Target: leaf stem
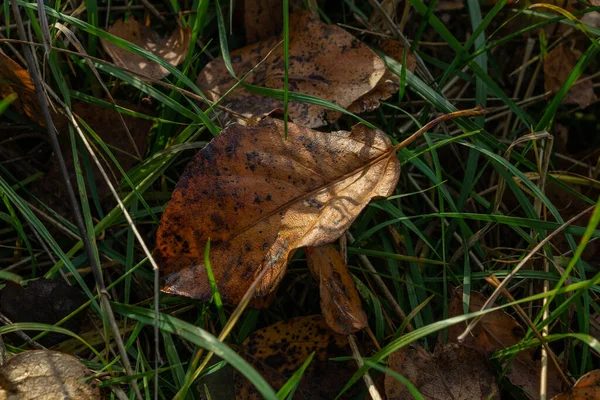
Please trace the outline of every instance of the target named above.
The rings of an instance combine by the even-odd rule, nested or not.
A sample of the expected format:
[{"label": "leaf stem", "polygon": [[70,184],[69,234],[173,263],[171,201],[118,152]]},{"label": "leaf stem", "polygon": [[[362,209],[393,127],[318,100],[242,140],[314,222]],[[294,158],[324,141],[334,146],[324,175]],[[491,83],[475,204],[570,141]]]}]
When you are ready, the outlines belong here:
[{"label": "leaf stem", "polygon": [[444,114],[432,120],[426,124],[416,132],[406,139],[394,147],[395,151],[399,150],[407,146],[413,142],[423,134],[428,131],[435,126],[444,121],[453,119],[458,118],[464,118],[484,115],[488,112],[481,105],[471,109],[465,110],[461,110],[447,114]]}]

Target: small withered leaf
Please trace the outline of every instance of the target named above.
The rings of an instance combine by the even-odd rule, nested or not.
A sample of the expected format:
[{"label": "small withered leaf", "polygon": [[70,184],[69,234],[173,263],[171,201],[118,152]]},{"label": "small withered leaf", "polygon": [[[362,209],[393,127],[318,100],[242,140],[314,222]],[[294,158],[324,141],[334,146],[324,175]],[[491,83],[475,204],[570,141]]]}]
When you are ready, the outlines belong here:
[{"label": "small withered leaf", "polygon": [[[390,355],[388,359],[388,368],[404,376],[416,387],[426,400],[443,399],[468,400],[477,399],[500,399],[500,393],[485,356],[479,354],[476,350],[454,344],[438,344],[433,355],[417,344],[404,347]],[[389,375],[385,375],[385,391],[388,400],[400,400],[411,398],[407,388],[399,381]]]},{"label": "small withered leaf", "polygon": [[[544,85],[546,91],[550,91],[552,95],[559,91],[568,78],[575,67],[580,57],[565,44],[562,44],[549,52],[544,59]],[[572,104],[576,104],[583,108],[586,108],[598,99],[594,91],[593,85],[585,84],[579,84],[577,81],[569,90],[563,99],[563,103]]]},{"label": "small withered leaf", "polygon": [[552,400],[596,400],[600,399],[600,370],[598,369],[585,374],[577,381],[571,390],[560,394],[553,398]]},{"label": "small withered leaf", "polygon": [[[192,32],[190,27],[184,28],[180,26],[168,37],[160,38],[154,31],[138,22],[133,16],[125,22],[121,19],[107,29],[109,33],[126,40],[150,52],[166,61],[173,66],[177,66],[185,60],[190,42]],[[111,57],[116,65],[129,69],[143,75],[156,79],[161,79],[169,75],[169,71],[160,65],[141,56],[128,51],[101,38],[102,47]]]},{"label": "small withered leaf", "polygon": [[204,263],[204,251],[207,240],[211,239],[210,262],[221,295],[228,303],[238,303],[256,278],[267,268],[256,293],[257,297],[262,297],[274,291],[285,272],[289,256],[298,247],[327,245],[340,237],[371,199],[389,196],[395,188],[400,172],[400,164],[390,140],[383,132],[358,125],[350,131],[324,133],[289,123],[288,138],[284,138],[283,121],[267,119],[257,126],[233,125],[223,131],[188,164],[162,217],[157,236],[155,257],[166,279],[163,291],[205,300],[212,295]]},{"label": "small withered leaf", "polygon": [[12,104],[18,112],[24,114],[41,126],[45,125],[35,88],[29,72],[14,61],[0,49],[0,98],[4,99],[14,92],[19,96]]},{"label": "small withered leaf", "polygon": [[[511,315],[501,310],[486,314],[461,345],[474,349],[487,356],[495,352],[517,344],[524,338],[525,330]],[[539,398],[539,380],[540,360],[535,357],[535,349],[528,349],[518,353],[509,366],[506,375],[513,385],[521,387],[534,398]],[[549,396],[554,396],[560,392],[562,382],[554,363],[548,362],[548,384],[547,388]],[[454,293],[449,305],[448,317],[452,317],[464,314],[463,309],[463,291],[459,287]],[[470,291],[469,312],[480,311],[487,299],[480,292]],[[457,338],[465,328],[465,324],[457,324],[448,328],[448,341],[456,343]]]},{"label": "small withered leaf", "polygon": [[[310,355],[314,352],[314,358],[304,373],[294,397],[298,399],[329,400],[335,397],[357,369],[355,361],[331,361],[335,357],[349,357],[351,353],[346,336],[338,334],[329,329],[322,316],[313,314],[313,316],[299,317],[279,322],[253,332],[243,344],[241,354],[277,391],[298,370]],[[236,399],[250,400],[263,398],[249,381],[235,372],[235,385]],[[349,390],[342,399],[352,398],[353,390]]]},{"label": "small withered leaf", "polygon": [[339,252],[331,245],[316,247],[307,248],[307,262],[312,275],[320,285],[320,302],[323,315],[329,327],[340,334],[350,334],[365,328],[368,324],[367,317],[363,309],[359,295],[347,265]]}]

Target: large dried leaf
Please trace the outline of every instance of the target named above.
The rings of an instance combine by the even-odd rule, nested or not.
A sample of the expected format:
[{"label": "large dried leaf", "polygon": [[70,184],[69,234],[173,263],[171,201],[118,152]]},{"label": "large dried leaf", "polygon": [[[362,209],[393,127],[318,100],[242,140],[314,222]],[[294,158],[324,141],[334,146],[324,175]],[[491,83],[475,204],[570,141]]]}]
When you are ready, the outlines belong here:
[{"label": "large dried leaf", "polygon": [[[331,400],[336,396],[357,369],[356,364],[352,361],[329,361],[335,357],[349,357],[351,353],[346,337],[335,333],[329,329],[321,315],[294,318],[280,322],[256,331],[243,343],[241,355],[277,390],[297,371],[311,354],[315,352],[314,358],[306,370],[293,399]],[[236,400],[259,400],[263,398],[247,380],[235,372],[235,384]],[[351,398],[352,393],[348,392],[343,398]]]},{"label": "large dried leaf", "polygon": [[[289,90],[318,97],[346,108],[373,89],[383,77],[386,70],[383,61],[364,44],[339,27],[325,24],[306,11],[299,10],[290,15],[289,76]],[[242,77],[261,61],[272,49],[276,48],[267,60],[262,64],[246,79],[246,83],[268,88],[283,89],[284,64],[283,57],[283,47],[278,45],[282,37],[273,37],[232,52],[231,59],[234,71],[238,77]],[[246,117],[259,119],[272,111],[283,107],[283,101],[252,93],[242,87],[237,87],[223,103],[231,110]],[[208,91],[207,95],[216,101],[230,89],[236,82],[226,69],[223,59],[218,58],[207,65],[197,78],[197,84]],[[311,104],[290,102],[289,113],[294,122],[304,126],[315,127],[325,125],[338,118],[340,114]],[[380,92],[381,99],[389,97],[391,93],[386,94]],[[369,110],[376,97],[371,96]]]},{"label": "large dried leaf", "polygon": [[[555,94],[566,81],[575,67],[580,56],[563,44],[550,51],[544,59],[544,82],[546,91],[550,91]],[[562,103],[576,104],[584,108],[592,104],[597,98],[592,85],[584,83],[580,84],[577,81],[570,89],[564,98]]]},{"label": "large dried leaf", "polygon": [[24,114],[40,125],[45,125],[36,91],[32,80],[28,71],[24,69],[0,50],[0,98],[5,98],[15,92],[19,98],[12,103],[17,111]]},{"label": "large dried leaf", "polygon": [[329,327],[340,334],[349,334],[365,328],[368,324],[367,317],[362,307],[360,298],[349,270],[340,253],[331,245],[307,248],[307,260],[310,271],[320,284],[320,302],[323,315]]},{"label": "large dried leaf", "polygon": [[554,400],[600,400],[600,370],[594,370],[581,377],[570,391],[560,394],[552,399]]},{"label": "large dried leaf", "polygon": [[188,164],[163,215],[157,235],[156,258],[167,280],[163,291],[206,300],[212,295],[204,263],[204,250],[207,240],[211,239],[210,261],[220,293],[227,302],[237,303],[263,269],[268,269],[257,290],[257,296],[262,297],[273,291],[284,274],[289,256],[295,249],[306,246],[319,246],[332,242],[342,234],[372,198],[389,196],[393,191],[399,178],[400,165],[389,139],[383,132],[356,125],[351,132],[343,131],[324,133],[289,123],[288,138],[284,138],[282,121],[267,119],[256,127],[231,126],[222,132]]},{"label": "large dried leaf", "polygon": [[[161,38],[153,31],[149,28],[139,23],[134,17],[131,17],[125,22],[121,19],[108,28],[108,32],[116,36],[126,40],[152,53],[166,61],[173,66],[176,66],[185,60],[190,43],[191,35],[191,31],[190,27],[182,28],[180,25],[169,37]],[[143,75],[156,79],[161,79],[170,74],[168,70],[156,63],[141,56],[128,51],[105,40],[101,39],[101,42],[105,50],[111,57],[116,65],[127,68]]]},{"label": "large dried leaf", "polygon": [[82,400],[100,399],[99,388],[93,380],[83,380],[90,376],[91,372],[77,359],[67,354],[51,351],[29,351],[14,356],[5,364],[0,367],[0,400],[18,399],[23,400],[57,400],[61,399]]},{"label": "large dried leaf", "polygon": [[[523,339],[525,332],[522,326],[511,316],[502,310],[498,310],[487,314],[483,317],[462,344],[467,347],[472,348],[488,356],[495,352],[514,345],[518,343]],[[540,361],[535,354],[535,348],[519,352],[511,363],[506,375],[513,385],[521,387],[533,398],[539,398],[539,383]],[[553,363],[549,361],[548,368],[548,396],[553,396],[559,393],[561,389],[561,379]],[[448,316],[452,317],[464,314],[463,309],[462,290],[457,289],[449,305]],[[469,313],[479,311],[487,300],[481,293],[470,291]],[[466,326],[462,324],[457,324],[448,328],[448,341],[455,342]]]},{"label": "large dried leaf", "polygon": [[[413,383],[426,400],[450,399],[459,400],[488,399],[500,399],[499,390],[485,357],[480,354],[475,350],[454,344],[443,344],[436,347],[434,354],[428,352],[420,346],[413,346],[405,347],[391,354],[388,359],[388,367],[402,375]],[[385,391],[388,400],[402,400],[412,398],[404,385],[390,375],[385,375]]]}]

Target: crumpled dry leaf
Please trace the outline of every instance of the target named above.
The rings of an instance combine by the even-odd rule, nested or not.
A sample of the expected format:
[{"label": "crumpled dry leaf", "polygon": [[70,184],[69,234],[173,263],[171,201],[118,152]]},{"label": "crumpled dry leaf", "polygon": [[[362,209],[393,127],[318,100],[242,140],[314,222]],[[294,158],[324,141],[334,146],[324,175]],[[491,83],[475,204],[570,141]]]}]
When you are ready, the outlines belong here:
[{"label": "crumpled dry leaf", "polygon": [[29,117],[36,123],[42,126],[45,126],[35,87],[28,71],[23,68],[9,57],[0,49],[0,98],[6,98],[12,93],[16,93],[19,97],[11,104],[16,108],[17,112],[22,113]]},{"label": "crumpled dry leaf", "polygon": [[[150,52],[163,59],[175,67],[185,60],[190,43],[191,35],[191,27],[182,28],[180,25],[169,37],[161,38],[153,31],[149,28],[141,24],[133,17],[129,17],[126,23],[121,19],[108,28],[108,32],[116,36],[126,40]],[[101,42],[105,50],[111,57],[116,65],[127,68],[140,74],[156,79],[161,79],[171,74],[168,70],[156,63],[141,56],[128,51],[101,38]]]},{"label": "crumpled dry leaf", "polygon": [[223,131],[188,164],[162,217],[157,236],[155,258],[166,277],[165,292],[206,300],[212,295],[204,264],[204,250],[207,240],[211,239],[210,261],[221,296],[228,302],[237,303],[264,268],[268,269],[256,292],[258,298],[273,292],[285,272],[288,258],[295,249],[306,246],[319,246],[337,240],[372,198],[390,196],[399,178],[400,164],[389,139],[383,132],[356,125],[351,132],[343,131],[324,133],[289,123],[288,138],[284,138],[283,121],[267,119],[255,127],[233,125]]},{"label": "crumpled dry leaf", "polygon": [[[330,361],[331,358],[351,356],[351,352],[345,336],[335,333],[329,329],[322,316],[314,315],[279,322],[254,332],[243,342],[241,355],[277,390],[300,368],[312,352],[316,352],[314,358],[306,370],[293,399],[331,400],[336,396],[356,370],[356,364],[352,361],[341,362],[337,361]],[[249,382],[236,371],[234,377],[236,396],[237,400],[259,400],[263,398]],[[353,391],[351,390],[342,398],[349,398]]]},{"label": "crumpled dry leaf", "polygon": [[[400,84],[400,79],[397,75],[386,69],[385,73],[373,89],[352,103],[346,110],[358,114],[369,111],[375,110],[379,105],[381,100],[387,99],[397,92]],[[393,58],[401,65],[404,57],[404,48],[401,42],[393,39],[381,39],[378,44],[379,49],[388,56]],[[411,72],[414,72],[416,65],[416,59],[414,54],[407,48],[406,55],[406,69]]]},{"label": "crumpled dry leaf", "polygon": [[94,380],[83,381],[92,374],[79,360],[67,354],[51,351],[28,351],[11,357],[7,363],[0,367],[0,400],[56,400],[61,399],[82,400],[100,399],[100,391]]},{"label": "crumpled dry leaf", "polygon": [[[580,20],[581,22],[593,27],[597,27],[596,28],[600,27],[600,12],[596,11],[591,11],[593,12],[588,12],[583,15]],[[591,0],[591,3],[595,6],[600,6],[600,0]]]},{"label": "crumpled dry leaf", "polygon": [[[462,400],[485,399],[499,399],[500,395],[495,379],[488,365],[486,357],[480,354],[476,350],[454,344],[438,344],[433,355],[418,345],[407,346],[391,354],[388,359],[388,368],[397,372],[413,383],[426,400],[449,399]],[[388,400],[403,400],[411,397],[406,387],[390,375],[385,375],[385,391]]]},{"label": "crumpled dry leaf", "polygon": [[552,399],[553,400],[600,400],[600,368],[599,370],[595,370],[588,373],[583,376],[578,380],[570,391],[562,393]]},{"label": "crumpled dry leaf", "polygon": [[[504,311],[498,310],[485,315],[461,345],[477,350],[487,356],[495,352],[514,345],[518,343],[523,339],[525,332],[522,326],[511,316]],[[535,357],[535,348],[519,352],[512,362],[506,375],[513,385],[521,387],[533,398],[539,398],[539,382],[540,360]],[[553,362],[548,362],[548,396],[553,396],[561,391],[561,380]],[[455,292],[449,304],[448,317],[464,315],[463,308],[462,291],[459,287]],[[486,301],[485,296],[475,291],[470,291],[469,313],[479,311]],[[467,324],[455,324],[448,328],[448,341],[458,343],[457,338],[463,331]]]},{"label": "crumpled dry leaf", "polygon": [[[290,15],[289,78],[289,90],[295,92],[299,92],[324,99],[344,108],[348,108],[361,97],[372,91],[384,76],[386,69],[382,60],[364,44],[339,27],[325,24],[306,11],[299,10]],[[263,59],[274,48],[272,55],[246,79],[246,83],[267,88],[283,89],[284,66],[282,45],[278,45],[282,37],[271,38],[231,52],[232,66],[238,78],[242,77]],[[252,93],[242,87],[238,87],[225,99],[223,104],[236,113],[251,119],[260,119],[274,110],[283,108],[283,101]],[[199,87],[206,89],[209,99],[216,101],[236,83],[227,70],[221,57],[207,64],[196,80]],[[289,102],[289,115],[295,123],[309,127],[319,127],[330,123],[341,116],[339,112],[329,111],[321,107],[305,103]],[[371,95],[368,101],[355,105],[352,109],[370,110],[377,106],[379,100],[390,97],[392,93],[380,91]]]},{"label": "crumpled dry leaf", "polygon": [[312,275],[320,284],[320,300],[322,313],[329,327],[340,334],[351,334],[368,326],[367,317],[362,307],[361,300],[349,270],[340,253],[331,245],[317,247],[311,247],[307,249],[307,262]]},{"label": "crumpled dry leaf", "polygon": [[[564,44],[562,44],[548,53],[544,60],[544,82],[546,91],[551,91],[553,95],[559,90],[566,81],[576,65],[580,56]],[[570,89],[564,98],[562,102],[566,104],[577,104],[584,109],[598,99],[591,84],[578,84],[578,80]]]}]

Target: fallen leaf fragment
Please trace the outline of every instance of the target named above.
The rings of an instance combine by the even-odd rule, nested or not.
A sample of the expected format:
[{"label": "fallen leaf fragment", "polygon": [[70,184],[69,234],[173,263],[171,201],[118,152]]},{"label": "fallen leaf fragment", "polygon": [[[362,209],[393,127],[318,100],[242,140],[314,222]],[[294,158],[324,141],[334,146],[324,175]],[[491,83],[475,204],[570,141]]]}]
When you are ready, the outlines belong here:
[{"label": "fallen leaf fragment", "polygon": [[[289,72],[289,90],[321,98],[347,109],[360,98],[373,90],[384,76],[386,69],[382,60],[364,44],[339,27],[325,24],[306,11],[297,10],[290,17]],[[266,61],[256,68],[245,82],[257,86],[278,89],[283,89],[284,65],[281,37],[273,37],[231,52],[231,62],[237,77],[241,78],[266,57],[271,50],[275,49]],[[259,120],[274,110],[283,108],[283,101],[252,93],[240,85],[221,103],[234,112],[247,118]],[[237,82],[229,73],[222,58],[218,58],[207,65],[198,76],[197,83],[201,88],[207,89],[207,95],[212,101],[217,101]],[[289,115],[295,123],[309,127],[316,127],[328,124],[339,118],[340,114],[312,104],[292,102],[289,105]],[[375,99],[389,98],[392,93],[379,91],[376,96],[372,95],[365,105],[359,102],[351,109],[372,110]]]},{"label": "fallen leaf fragment", "polygon": [[246,39],[248,44],[254,43],[261,40],[267,39],[278,34],[282,31],[283,23],[283,3],[279,0],[244,0],[244,26],[246,33]]},{"label": "fallen leaf fragment", "polygon": [[[29,282],[27,288],[9,281],[1,292],[0,309],[5,316],[12,322],[35,322],[53,325],[76,310],[86,301],[87,297],[76,287],[70,286],[61,280],[40,278]],[[69,337],[55,333],[50,333],[39,340],[45,347],[54,345]],[[76,315],[62,326],[76,333],[78,333],[83,315]]]},{"label": "fallen leaf fragment", "polygon": [[[562,87],[575,67],[580,56],[564,44],[562,44],[548,53],[544,60],[544,82],[546,91],[551,91],[553,95]],[[570,104],[576,104],[583,108],[585,108],[593,103],[597,98],[592,85],[588,84],[575,82],[563,99],[563,103]]]},{"label": "fallen leaf fragment", "polygon": [[0,49],[0,98],[6,98],[12,93],[16,93],[19,97],[12,104],[18,112],[26,115],[39,125],[43,126],[45,125],[34,84],[28,71],[23,68],[9,57]]},{"label": "fallen leaf fragment", "polygon": [[[500,399],[498,388],[485,356],[479,354],[476,350],[454,344],[438,344],[433,355],[418,345],[405,347],[391,354],[388,359],[388,368],[397,372],[407,378],[416,387],[426,400],[448,399],[461,400],[486,399]],[[389,375],[385,375],[385,391],[388,400],[402,400],[412,398],[407,388],[399,381]]]},{"label": "fallen leaf fragment", "polygon": [[553,400],[596,400],[600,399],[600,370],[594,370],[584,375],[576,382],[571,391],[562,393],[553,398]]},{"label": "fallen leaf fragment", "polygon": [[318,246],[330,243],[340,237],[371,199],[389,196],[395,188],[400,173],[400,165],[390,140],[383,132],[357,125],[350,131],[324,133],[289,123],[288,138],[284,138],[283,122],[267,118],[260,125],[251,127],[233,125],[223,131],[188,164],[162,217],[157,236],[155,257],[166,279],[165,292],[206,300],[212,295],[204,264],[204,250],[207,240],[211,239],[210,261],[221,296],[229,303],[238,303],[254,280],[267,268],[266,274],[260,282],[256,295],[263,297],[274,291],[285,272],[288,258],[295,249],[307,246]]},{"label": "fallen leaf fragment", "polygon": [[[483,317],[461,345],[474,349],[487,356],[495,352],[514,345],[518,343],[523,339],[525,332],[522,326],[511,316],[502,310],[498,310],[487,314]],[[513,385],[520,387],[533,398],[539,398],[539,381],[540,361],[535,355],[535,349],[528,349],[518,353],[510,365],[506,375]],[[548,362],[548,396],[554,396],[561,391],[561,381],[559,373],[553,363]],[[448,317],[463,315],[463,293],[462,289],[457,289],[449,303]],[[487,300],[480,292],[470,291],[469,313],[479,311]],[[456,324],[448,328],[448,342],[458,343],[457,338],[464,330],[467,324]]]},{"label": "fallen leaf fragment", "polygon": [[[118,37],[126,40],[152,53],[166,61],[174,67],[184,61],[190,44],[191,34],[191,28],[179,26],[169,37],[161,38],[149,28],[139,23],[133,16],[125,22],[121,19],[108,28],[108,32]],[[117,65],[154,79],[161,79],[171,74],[167,69],[152,61],[140,55],[135,54],[101,38],[103,47]]]},{"label": "fallen leaf fragment", "polygon": [[[314,358],[306,370],[293,399],[331,400],[336,396],[357,369],[356,364],[352,361],[329,361],[335,357],[347,357],[352,354],[345,336],[335,333],[329,329],[321,315],[300,317],[276,323],[251,334],[241,347],[241,355],[277,390],[297,371],[311,354],[315,352]],[[263,399],[248,381],[236,371],[234,376],[236,400]],[[346,393],[352,394],[352,390]]]},{"label": "fallen leaf fragment", "polygon": [[336,332],[342,334],[351,334],[368,326],[367,317],[362,307],[360,298],[351,274],[340,253],[331,245],[317,247],[311,247],[307,249],[307,261],[311,273],[320,284],[321,309],[328,326]]},{"label": "fallen leaf fragment", "polygon": [[[347,108],[348,111],[358,114],[365,112],[372,111],[378,108],[381,101],[386,99],[397,93],[400,83],[400,79],[397,75],[386,69],[384,75],[377,83],[375,87],[355,101]],[[387,55],[395,59],[401,65],[404,58],[404,48],[401,42],[391,39],[383,39],[379,41],[378,47]],[[407,48],[405,63],[407,71],[413,72],[416,67],[416,59],[413,53]]]},{"label": "fallen leaf fragment", "polygon": [[86,380],[92,373],[79,360],[67,354],[51,351],[27,351],[12,357],[5,364],[0,367],[0,400],[18,399],[23,400],[57,400],[61,399],[82,400],[100,399],[100,391],[94,380]]}]

